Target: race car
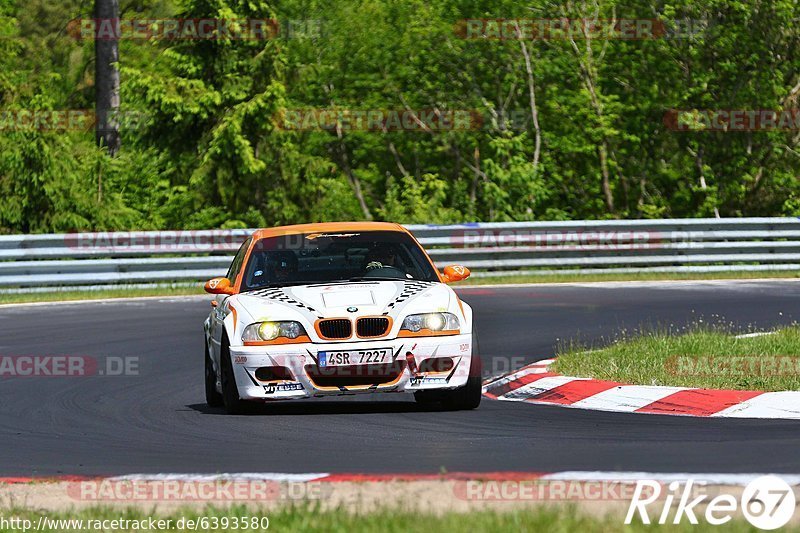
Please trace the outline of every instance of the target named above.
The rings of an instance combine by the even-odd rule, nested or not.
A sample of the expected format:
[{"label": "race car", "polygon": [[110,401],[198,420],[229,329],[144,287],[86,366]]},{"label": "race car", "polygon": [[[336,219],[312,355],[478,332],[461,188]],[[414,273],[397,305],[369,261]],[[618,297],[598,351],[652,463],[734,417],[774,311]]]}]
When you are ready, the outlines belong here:
[{"label": "race car", "polygon": [[204,289],[215,296],[210,314],[205,321],[205,395],[209,407],[223,406],[229,414],[244,413],[256,402],[358,394],[413,393],[415,401],[450,410],[475,409],[481,401],[481,363],[474,334],[472,309],[446,284],[466,279],[470,273],[466,266],[454,265],[439,271],[414,236],[399,224],[371,222],[347,223],[341,222],[288,226],[257,230],[241,245],[224,277],[210,279]]}]

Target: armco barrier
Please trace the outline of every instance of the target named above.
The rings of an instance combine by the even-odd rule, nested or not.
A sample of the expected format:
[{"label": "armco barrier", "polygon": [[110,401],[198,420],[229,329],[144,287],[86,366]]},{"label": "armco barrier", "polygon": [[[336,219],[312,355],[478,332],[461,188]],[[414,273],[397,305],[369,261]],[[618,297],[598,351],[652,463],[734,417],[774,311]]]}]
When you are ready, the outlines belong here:
[{"label": "armco barrier", "polygon": [[[691,219],[478,223],[451,225],[413,225],[408,227],[428,251],[438,266],[456,263],[467,265],[477,277],[516,274],[639,272],[696,272],[800,270],[800,218],[740,218],[736,219]],[[195,282],[224,274],[234,252],[252,230],[127,232],[0,236],[0,287],[46,287],[164,282]]]}]

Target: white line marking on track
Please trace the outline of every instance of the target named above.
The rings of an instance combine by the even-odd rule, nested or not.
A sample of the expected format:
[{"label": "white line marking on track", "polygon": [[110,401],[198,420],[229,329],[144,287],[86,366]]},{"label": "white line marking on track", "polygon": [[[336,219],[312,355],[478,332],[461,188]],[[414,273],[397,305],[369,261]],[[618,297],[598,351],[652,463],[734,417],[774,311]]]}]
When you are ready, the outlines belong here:
[{"label": "white line marking on track", "polygon": [[609,289],[630,287],[655,288],[671,288],[683,285],[690,286],[699,286],[704,285],[712,287],[722,285],[768,283],[800,283],[800,278],[752,278],[750,279],[732,279],[660,280],[600,281],[573,281],[538,283],[492,284],[479,284],[456,287],[456,291],[475,289],[500,289],[507,288],[511,289],[524,288],[569,286],[591,288],[609,288]]},{"label": "white line marking on track", "polygon": [[532,397],[548,391],[562,385],[575,381],[581,381],[587,378],[578,378],[562,376],[552,376],[539,379],[521,387],[502,396],[500,399],[514,401],[524,401]]},{"label": "white line marking on track", "polygon": [[99,304],[134,303],[153,301],[165,301],[163,302],[190,300],[198,299],[211,300],[212,296],[209,294],[198,294],[194,295],[174,295],[152,296],[111,298],[97,299],[71,300],[36,302],[25,302],[5,304],[0,304],[0,309],[7,308],[55,306],[72,305]]},{"label": "white line marking on track", "polygon": [[545,373],[549,365],[553,363],[556,359],[547,359],[526,365],[509,375],[507,372],[500,373],[484,380],[484,386],[490,385],[495,386],[509,382],[529,373]]},{"label": "white line marking on track", "polygon": [[775,334],[776,332],[772,331],[774,332],[757,332],[745,334],[736,335],[735,338],[737,339],[741,339],[752,338],[771,335]]},{"label": "white line marking on track", "polygon": [[[690,479],[699,484],[740,485],[744,486],[753,480],[767,474],[755,473],[731,474],[727,473],[668,473],[638,472],[588,471],[566,471],[543,475],[541,479],[572,481],[609,481],[630,482],[645,479],[663,482],[680,481],[684,482]],[[800,485],[800,475],[774,474],[791,485]]]},{"label": "white line marking on track", "polygon": [[106,479],[114,481],[168,481],[199,482],[241,480],[258,481],[263,480],[293,482],[309,482],[327,477],[331,474],[325,473],[308,473],[304,474],[290,473],[246,473],[200,474],[172,474],[168,473],[158,474],[135,474],[111,477]]},{"label": "white line marking on track", "polygon": [[537,374],[546,373],[547,369],[547,366],[538,366],[530,365],[520,369],[513,373],[505,376],[499,376],[491,379],[484,384],[484,388],[489,386],[493,387],[497,387],[518,379],[529,374]]}]

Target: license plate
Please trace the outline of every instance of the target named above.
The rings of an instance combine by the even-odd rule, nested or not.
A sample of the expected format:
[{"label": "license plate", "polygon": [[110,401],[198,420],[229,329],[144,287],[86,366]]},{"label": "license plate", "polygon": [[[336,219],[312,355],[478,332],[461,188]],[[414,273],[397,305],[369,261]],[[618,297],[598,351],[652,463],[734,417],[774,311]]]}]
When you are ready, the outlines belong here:
[{"label": "license plate", "polygon": [[378,348],[374,349],[335,351],[322,351],[318,352],[319,368],[327,367],[357,365],[383,363],[391,362],[392,348]]}]

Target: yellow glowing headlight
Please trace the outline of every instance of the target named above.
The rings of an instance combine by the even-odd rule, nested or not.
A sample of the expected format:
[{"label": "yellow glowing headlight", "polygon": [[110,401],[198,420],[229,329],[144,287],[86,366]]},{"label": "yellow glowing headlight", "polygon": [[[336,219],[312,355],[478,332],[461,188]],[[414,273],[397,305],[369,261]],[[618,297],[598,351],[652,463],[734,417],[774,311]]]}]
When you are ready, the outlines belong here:
[{"label": "yellow glowing headlight", "polygon": [[416,333],[423,329],[435,332],[459,330],[460,326],[458,318],[453,313],[440,312],[432,313],[416,314],[407,316],[402,324],[401,329]]},{"label": "yellow glowing headlight", "polygon": [[295,339],[306,334],[304,327],[299,323],[295,321],[265,321],[251,324],[246,327],[243,332],[242,337],[242,342],[248,342],[271,341],[280,338]]},{"label": "yellow glowing headlight", "polygon": [[258,334],[262,340],[273,340],[278,337],[280,332],[280,328],[278,324],[274,322],[263,322],[258,328]]}]

